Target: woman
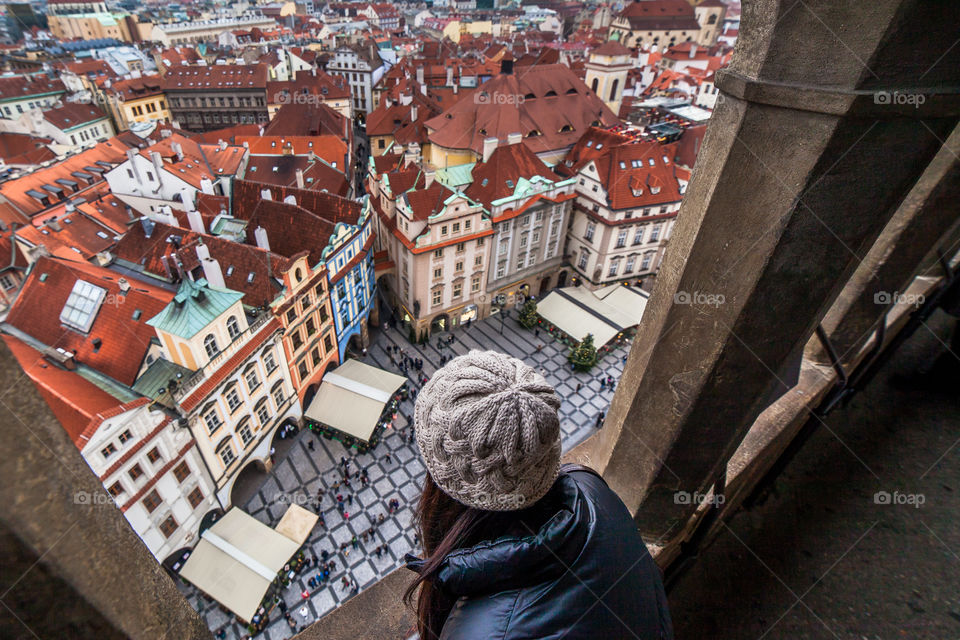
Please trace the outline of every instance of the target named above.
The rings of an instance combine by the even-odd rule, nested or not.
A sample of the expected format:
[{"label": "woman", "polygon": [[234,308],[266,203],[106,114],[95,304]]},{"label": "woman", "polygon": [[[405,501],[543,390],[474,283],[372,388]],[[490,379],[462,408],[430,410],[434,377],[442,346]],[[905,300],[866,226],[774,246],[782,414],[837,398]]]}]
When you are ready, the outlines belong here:
[{"label": "woman", "polygon": [[404,596],[410,604],[419,587],[415,608],[422,640],[508,640],[525,638],[657,639],[672,639],[672,629],[660,576],[624,504],[592,470],[571,465],[560,468],[559,397],[541,375],[519,360],[494,352],[472,351],[441,368],[422,389],[415,406],[415,433],[428,472],[415,520],[425,556],[422,560],[408,555],[408,567],[420,574]]}]

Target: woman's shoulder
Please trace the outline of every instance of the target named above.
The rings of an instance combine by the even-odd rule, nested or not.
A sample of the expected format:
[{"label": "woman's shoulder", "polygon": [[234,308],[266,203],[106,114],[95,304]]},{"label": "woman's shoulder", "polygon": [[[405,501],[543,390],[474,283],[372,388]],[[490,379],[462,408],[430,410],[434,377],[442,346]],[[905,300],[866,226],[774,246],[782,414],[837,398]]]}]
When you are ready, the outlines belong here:
[{"label": "woman's shoulder", "polygon": [[514,589],[480,597],[461,598],[457,601],[444,624],[440,640],[501,640],[507,637],[508,629],[523,589]]}]

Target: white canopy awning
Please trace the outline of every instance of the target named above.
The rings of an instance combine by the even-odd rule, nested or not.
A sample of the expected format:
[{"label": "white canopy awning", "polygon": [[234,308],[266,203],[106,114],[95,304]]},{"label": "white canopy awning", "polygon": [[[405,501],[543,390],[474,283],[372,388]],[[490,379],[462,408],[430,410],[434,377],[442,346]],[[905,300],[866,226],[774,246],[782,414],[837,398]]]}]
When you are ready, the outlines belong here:
[{"label": "white canopy awning", "polygon": [[304,414],[306,418],[326,425],[365,442],[369,442],[386,405],[394,393],[406,382],[406,378],[363,363],[351,358],[333,371],[325,375],[318,391]]},{"label": "white canopy awning", "polygon": [[291,504],[275,528],[276,531],[296,542],[298,546],[303,544],[307,539],[319,519],[318,515],[295,504]]},{"label": "white canopy awning", "polygon": [[201,539],[181,570],[180,575],[247,622],[251,620],[276,575],[303,544],[274,530],[237,508],[232,508],[210,528],[203,532]]},{"label": "white canopy awning", "polygon": [[594,344],[599,348],[613,339],[624,330],[639,324],[649,295],[635,288],[624,285],[613,285],[592,293],[584,287],[570,287],[554,290],[538,303],[537,310],[542,317],[575,340],[580,341],[588,334],[593,334]]}]

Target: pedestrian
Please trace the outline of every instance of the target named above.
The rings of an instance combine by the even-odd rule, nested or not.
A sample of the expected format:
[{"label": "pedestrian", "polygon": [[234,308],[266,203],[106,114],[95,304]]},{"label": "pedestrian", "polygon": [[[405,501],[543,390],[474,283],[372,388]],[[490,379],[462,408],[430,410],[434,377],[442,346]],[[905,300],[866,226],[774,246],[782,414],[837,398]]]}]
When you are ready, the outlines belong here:
[{"label": "pedestrian", "polygon": [[606,380],[602,379],[601,378],[600,385],[600,390],[601,392],[605,390],[606,384]]},{"label": "pedestrian", "polygon": [[282,613],[286,614],[288,608],[284,600],[280,599],[278,603],[278,606]]},{"label": "pedestrian", "polygon": [[348,503],[351,507],[353,503],[353,495],[351,494],[349,494],[347,498],[348,499]]},{"label": "pedestrian", "polygon": [[540,331],[539,327],[536,327],[535,330],[535,337],[539,337],[539,333]]},{"label": "pedestrian", "polygon": [[578,382],[576,389],[576,393],[579,393],[581,390],[583,386],[583,384]]},{"label": "pedestrian", "polygon": [[306,589],[305,588],[301,594],[301,595],[304,600],[308,599],[310,595],[309,591]]},{"label": "pedestrian", "polygon": [[391,455],[388,451],[384,456],[384,460],[386,463],[390,463],[391,461]]},{"label": "pedestrian", "polygon": [[605,414],[602,410],[601,412],[599,412],[596,418],[595,425],[596,428],[600,428],[603,424],[605,418]]},{"label": "pedestrian", "polygon": [[307,441],[307,446],[310,452],[314,452],[315,451],[315,447],[314,443],[312,439],[311,439]]},{"label": "pedestrian", "polygon": [[[559,402],[554,390],[542,385],[515,385],[514,380],[530,378],[530,366],[505,354],[475,351],[459,358],[457,363],[438,372],[419,400],[417,429],[425,471],[418,518],[422,530],[432,537],[424,540],[426,561],[412,586],[420,589],[417,627],[422,636],[450,638],[559,637],[574,626],[581,637],[626,636],[612,625],[622,624],[632,638],[674,637],[660,574],[622,501],[593,471],[577,466],[560,466],[561,446]],[[504,537],[524,526],[531,508],[554,518],[541,519],[542,528],[517,543],[503,543]],[[589,576],[591,590],[603,594],[604,607],[570,613],[570,605],[583,599],[584,583],[576,576]],[[466,518],[452,519],[447,514],[489,509],[492,503],[498,506],[497,518],[474,518],[468,531],[461,530]],[[481,378],[490,383],[482,390],[463,394],[464,385]],[[477,589],[470,579],[486,579],[495,574],[495,589]],[[452,598],[457,598],[455,612],[447,617],[435,613]],[[506,416],[496,406],[521,404],[525,411]],[[561,557],[556,550],[569,548],[578,552]],[[461,446],[449,450],[444,446],[452,438]],[[552,525],[558,516],[563,518],[562,532]],[[531,558],[537,558],[536,575],[531,575]],[[517,432],[526,435],[522,444],[515,440]]]}]

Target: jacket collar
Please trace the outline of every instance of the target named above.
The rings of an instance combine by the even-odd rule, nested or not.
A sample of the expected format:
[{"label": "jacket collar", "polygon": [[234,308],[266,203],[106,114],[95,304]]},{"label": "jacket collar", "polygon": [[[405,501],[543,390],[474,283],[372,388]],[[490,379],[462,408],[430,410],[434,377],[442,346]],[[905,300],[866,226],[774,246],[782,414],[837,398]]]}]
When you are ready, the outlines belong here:
[{"label": "jacket collar", "polygon": [[[441,565],[434,584],[454,597],[473,596],[529,586],[559,577],[570,567],[579,555],[592,529],[594,522],[588,502],[571,476],[562,473],[542,501],[555,510],[536,531],[521,523],[517,534],[503,537],[451,552]],[[417,560],[407,564],[411,569],[418,570]]]}]

